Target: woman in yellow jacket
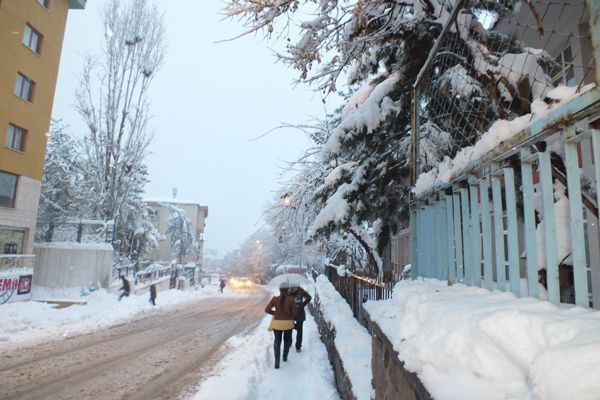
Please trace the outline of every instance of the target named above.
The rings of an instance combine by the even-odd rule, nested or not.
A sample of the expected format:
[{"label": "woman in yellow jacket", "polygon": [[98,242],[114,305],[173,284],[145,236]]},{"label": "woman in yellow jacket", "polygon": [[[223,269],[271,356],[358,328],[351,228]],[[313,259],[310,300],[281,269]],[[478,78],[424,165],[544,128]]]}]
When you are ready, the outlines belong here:
[{"label": "woman in yellow jacket", "polygon": [[282,336],[284,341],[283,362],[287,361],[288,354],[292,343],[292,330],[294,326],[295,304],[294,297],[289,294],[289,284],[285,282],[280,285],[280,295],[272,297],[265,309],[266,313],[273,315],[273,318],[269,326],[269,330],[274,332],[274,344],[275,368],[278,369],[280,365],[280,356],[281,342]]}]

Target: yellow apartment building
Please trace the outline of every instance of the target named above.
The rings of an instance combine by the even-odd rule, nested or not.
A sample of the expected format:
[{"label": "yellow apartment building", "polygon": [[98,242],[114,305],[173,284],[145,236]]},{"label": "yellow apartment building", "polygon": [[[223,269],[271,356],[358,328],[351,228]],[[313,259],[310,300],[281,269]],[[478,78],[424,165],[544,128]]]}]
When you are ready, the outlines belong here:
[{"label": "yellow apartment building", "polygon": [[86,0],[0,0],[0,254],[31,254],[43,171],[47,138],[54,97],[64,32],[69,9],[81,9],[85,7]]}]

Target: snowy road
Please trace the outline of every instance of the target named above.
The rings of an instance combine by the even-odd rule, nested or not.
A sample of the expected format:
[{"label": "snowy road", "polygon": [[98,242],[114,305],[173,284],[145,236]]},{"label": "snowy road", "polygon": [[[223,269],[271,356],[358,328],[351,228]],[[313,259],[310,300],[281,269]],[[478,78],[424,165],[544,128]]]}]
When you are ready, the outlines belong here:
[{"label": "snowy road", "polygon": [[188,393],[193,393],[193,386],[198,382],[200,375],[212,365],[211,357],[228,338],[256,325],[264,316],[264,307],[270,296],[266,291],[255,289],[248,298],[213,298],[191,303],[104,330],[60,341],[0,354],[0,399],[122,399],[175,399],[188,387]]}]

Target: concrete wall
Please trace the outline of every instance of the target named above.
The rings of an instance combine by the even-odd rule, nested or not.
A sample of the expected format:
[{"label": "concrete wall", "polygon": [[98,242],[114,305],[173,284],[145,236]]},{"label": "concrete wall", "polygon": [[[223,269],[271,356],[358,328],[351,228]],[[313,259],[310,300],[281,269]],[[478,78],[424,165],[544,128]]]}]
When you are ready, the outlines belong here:
[{"label": "concrete wall", "polygon": [[314,316],[322,342],[324,343],[328,353],[328,357],[333,369],[335,382],[338,392],[343,400],[357,400],[353,393],[352,384],[344,368],[344,366],[338,351],[335,345],[335,337],[336,333],[334,328],[326,321],[321,312],[319,306],[318,296],[315,296],[314,306],[312,302],[308,306],[309,310]]},{"label": "concrete wall", "polygon": [[34,285],[48,287],[97,287],[108,288],[110,284],[111,271],[113,259],[113,250],[110,244],[70,243],[50,243],[34,245],[35,262],[34,269]]},{"label": "concrete wall", "polygon": [[371,321],[366,311],[362,310],[370,324],[369,328],[372,333],[372,358],[371,362],[373,377],[372,383],[375,391],[375,398],[383,400],[431,400],[432,398],[415,373],[408,371],[404,368],[404,364],[398,357],[398,355],[389,339],[384,335],[379,326]]}]

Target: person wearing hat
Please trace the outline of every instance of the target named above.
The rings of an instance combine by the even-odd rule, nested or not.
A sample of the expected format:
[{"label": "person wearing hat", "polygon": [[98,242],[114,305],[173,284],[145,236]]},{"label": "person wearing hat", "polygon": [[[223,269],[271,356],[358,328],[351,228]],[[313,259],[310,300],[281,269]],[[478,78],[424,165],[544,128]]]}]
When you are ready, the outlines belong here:
[{"label": "person wearing hat", "polygon": [[265,312],[272,315],[273,317],[268,329],[274,333],[274,342],[275,370],[280,367],[281,342],[282,338],[284,343],[283,356],[283,362],[287,361],[288,354],[292,343],[292,330],[294,326],[295,312],[295,298],[289,294],[289,283],[284,282],[279,286],[280,295],[272,297],[270,301],[265,308]]}]

